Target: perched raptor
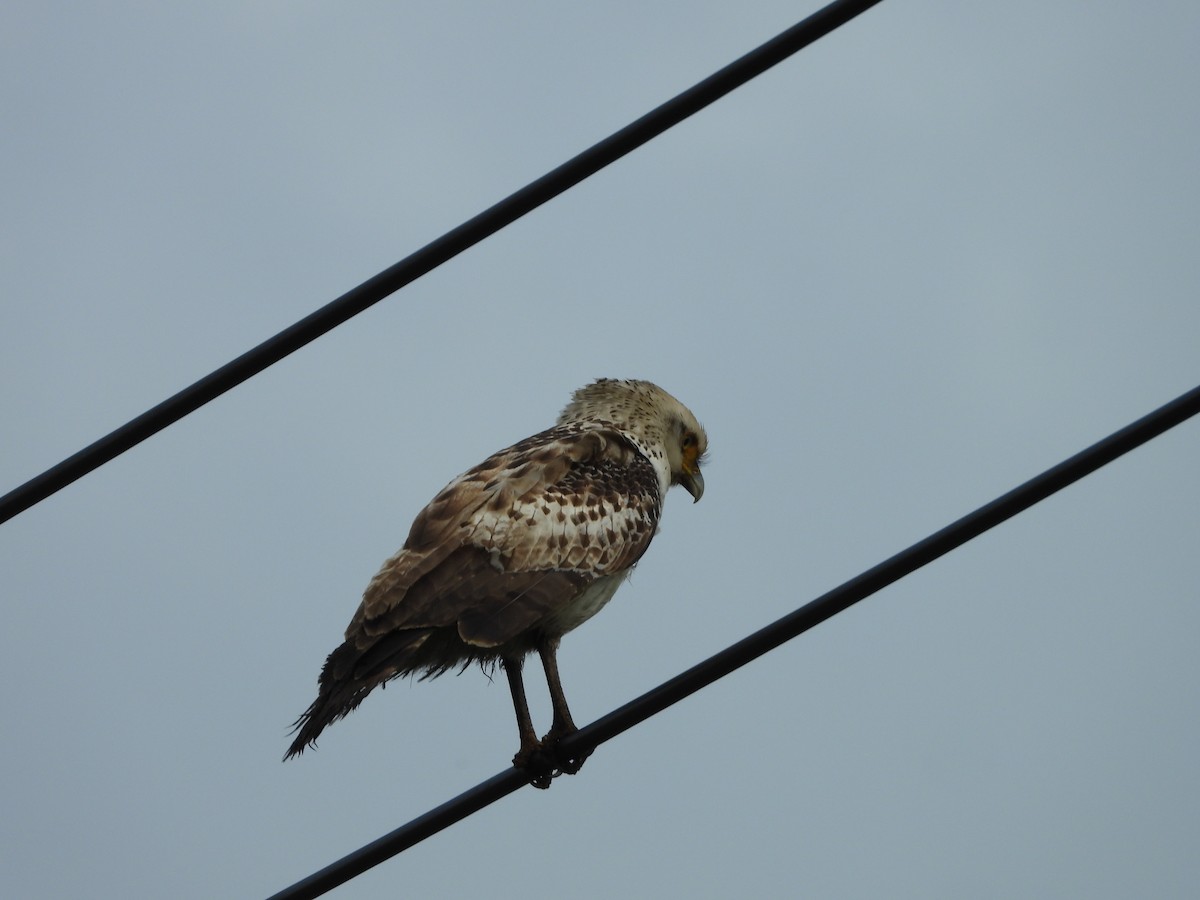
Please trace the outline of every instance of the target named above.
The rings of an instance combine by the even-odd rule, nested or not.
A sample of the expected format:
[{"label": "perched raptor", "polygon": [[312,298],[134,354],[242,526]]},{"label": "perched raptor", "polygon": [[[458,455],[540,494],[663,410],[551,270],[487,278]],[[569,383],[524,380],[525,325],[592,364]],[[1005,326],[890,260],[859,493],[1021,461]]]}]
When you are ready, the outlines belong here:
[{"label": "perched raptor", "polygon": [[[667,392],[647,381],[602,379],[576,391],[555,426],[500,451],[452,481],[417,515],[404,546],[371,581],[340,645],[329,656],[320,675],[318,697],[295,723],[296,736],[284,759],[300,754],[328,725],[351,712],[377,686],[400,676],[433,677],[474,662],[502,665],[511,690],[521,741],[513,763],[526,770],[533,784],[546,788],[555,773],[577,771],[584,758],[565,759],[556,753],[557,741],[576,730],[559,680],[556,653],[561,637],[600,611],[640,558],[656,533],[666,492],[679,483],[698,501],[705,489],[699,466],[707,448],[707,436],[691,412]],[[533,727],[522,681],[522,659],[535,650],[541,657],[552,701],[554,721],[540,742]]]}]

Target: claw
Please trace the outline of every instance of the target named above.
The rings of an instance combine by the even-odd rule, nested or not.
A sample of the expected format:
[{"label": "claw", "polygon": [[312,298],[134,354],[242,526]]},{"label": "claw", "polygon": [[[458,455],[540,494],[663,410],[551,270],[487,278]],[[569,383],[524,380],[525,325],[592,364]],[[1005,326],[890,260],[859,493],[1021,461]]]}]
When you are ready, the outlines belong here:
[{"label": "claw", "polygon": [[557,772],[554,758],[539,741],[522,747],[513,758],[513,765],[524,772],[528,778],[531,785],[540,789],[548,789]]},{"label": "claw", "polygon": [[574,775],[580,770],[592,751],[588,751],[577,756],[571,757],[565,757],[558,752],[558,741],[579,730],[573,726],[559,730],[553,729],[542,738],[541,743],[542,748],[552,760],[557,774],[563,774]]}]

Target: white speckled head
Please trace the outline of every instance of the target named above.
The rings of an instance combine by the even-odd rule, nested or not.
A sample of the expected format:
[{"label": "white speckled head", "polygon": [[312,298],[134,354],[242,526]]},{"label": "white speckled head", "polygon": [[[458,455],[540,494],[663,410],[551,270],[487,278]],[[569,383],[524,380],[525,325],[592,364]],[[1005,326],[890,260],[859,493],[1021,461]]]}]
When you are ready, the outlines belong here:
[{"label": "white speckled head", "polygon": [[707,435],[692,412],[672,395],[649,381],[635,380],[601,379],[574,392],[571,401],[559,416],[558,424],[577,422],[603,422],[612,424],[632,438],[656,467],[664,490],[674,484],[681,484],[699,501],[704,485],[699,466],[707,447]]}]

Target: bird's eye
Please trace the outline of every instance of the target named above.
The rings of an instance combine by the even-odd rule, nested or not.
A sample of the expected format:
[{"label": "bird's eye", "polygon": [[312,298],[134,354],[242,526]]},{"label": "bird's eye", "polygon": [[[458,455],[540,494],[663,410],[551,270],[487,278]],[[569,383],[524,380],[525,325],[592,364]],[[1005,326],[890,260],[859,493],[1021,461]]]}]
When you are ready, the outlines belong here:
[{"label": "bird's eye", "polygon": [[694,446],[696,443],[696,439],[694,435],[690,433],[688,433],[683,436],[682,447],[687,448]]}]

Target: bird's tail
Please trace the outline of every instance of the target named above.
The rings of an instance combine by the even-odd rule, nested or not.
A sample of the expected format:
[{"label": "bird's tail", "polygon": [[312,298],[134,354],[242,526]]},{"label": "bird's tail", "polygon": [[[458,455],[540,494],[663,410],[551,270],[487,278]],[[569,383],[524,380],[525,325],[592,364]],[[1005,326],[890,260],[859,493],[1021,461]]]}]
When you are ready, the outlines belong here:
[{"label": "bird's tail", "polygon": [[421,666],[416,655],[428,636],[429,629],[415,629],[389,635],[366,650],[359,649],[354,642],[348,640],[329,655],[318,679],[318,696],[304,713],[293,723],[292,732],[295,737],[284,757],[284,761],[300,754],[308,747],[315,747],[316,740],[326,727],[352,712],[375,687],[396,677],[410,674]]},{"label": "bird's tail", "polygon": [[284,760],[300,755],[307,747],[315,747],[316,740],[324,728],[351,712],[380,681],[376,679],[365,680],[353,678],[355,649],[348,641],[336,649],[328,658],[321,672],[317,698],[291,726],[295,738],[284,756]]}]

